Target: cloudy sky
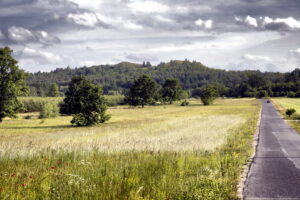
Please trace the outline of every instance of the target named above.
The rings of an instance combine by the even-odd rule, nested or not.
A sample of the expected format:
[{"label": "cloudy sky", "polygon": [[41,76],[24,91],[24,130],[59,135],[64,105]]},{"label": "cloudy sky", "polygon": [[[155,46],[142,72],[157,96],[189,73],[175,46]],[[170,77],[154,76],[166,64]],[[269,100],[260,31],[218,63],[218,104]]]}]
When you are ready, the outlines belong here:
[{"label": "cloudy sky", "polygon": [[58,67],[69,67],[89,66],[97,64],[116,63],[123,61],[128,61],[138,63],[149,61],[154,64],[171,60],[187,59],[199,61],[208,66],[217,68],[238,70],[251,69],[258,69],[262,71],[289,71],[300,66],[300,0],[294,0],[187,0],[0,0],[0,46],[10,46],[14,51],[14,55],[19,61],[20,67],[31,72],[52,70]]}]

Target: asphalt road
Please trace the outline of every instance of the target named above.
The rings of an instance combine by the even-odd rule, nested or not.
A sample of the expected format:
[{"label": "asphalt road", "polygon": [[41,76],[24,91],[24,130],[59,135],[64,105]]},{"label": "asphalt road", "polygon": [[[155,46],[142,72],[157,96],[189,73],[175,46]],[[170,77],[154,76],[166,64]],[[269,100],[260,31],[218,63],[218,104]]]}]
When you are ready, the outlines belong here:
[{"label": "asphalt road", "polygon": [[261,121],[258,148],[247,179],[244,191],[244,199],[249,200],[269,200],[276,199],[293,200],[300,199],[300,135],[285,122],[279,115],[272,104],[262,100],[262,117]]}]

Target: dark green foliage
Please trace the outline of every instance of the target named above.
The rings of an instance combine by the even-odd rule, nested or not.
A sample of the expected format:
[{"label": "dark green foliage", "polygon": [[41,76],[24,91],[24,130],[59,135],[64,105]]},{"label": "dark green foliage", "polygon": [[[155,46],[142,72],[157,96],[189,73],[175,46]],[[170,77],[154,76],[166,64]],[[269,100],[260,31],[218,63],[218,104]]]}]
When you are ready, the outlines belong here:
[{"label": "dark green foliage", "polygon": [[48,95],[50,97],[59,97],[60,95],[59,90],[59,86],[55,83],[53,84],[52,84],[49,90]]},{"label": "dark green foliage", "polygon": [[42,105],[39,117],[40,119],[51,118],[57,117],[59,114],[59,108],[57,104],[55,103],[54,103],[47,102]]},{"label": "dark green foliage", "polygon": [[268,91],[264,90],[260,90],[258,93],[258,97],[261,98],[268,97],[269,95],[268,96]]},{"label": "dark green foliage", "polygon": [[130,104],[130,105],[137,106],[141,105],[143,108],[145,104],[146,105],[155,103],[155,98],[157,95],[157,87],[155,82],[153,79],[146,75],[142,75],[136,80],[134,82],[131,88],[130,89],[129,93],[126,97],[126,102]]},{"label": "dark green foliage", "polygon": [[181,106],[188,106],[190,103],[186,100],[185,100],[181,102]]},{"label": "dark green foliage", "polygon": [[213,104],[213,101],[218,97],[218,93],[216,88],[212,86],[209,86],[207,87],[201,91],[201,100],[204,105],[209,105]]},{"label": "dark green foliage", "polygon": [[28,93],[28,89],[26,85],[25,78],[26,80],[26,75],[23,70],[19,69],[17,65],[17,61],[11,56],[12,52],[8,47],[0,48],[0,93],[1,91],[0,98],[0,124],[4,117],[10,117],[15,118],[17,112],[21,110],[22,106],[21,102],[19,101],[17,97],[22,95],[26,95]]},{"label": "dark green foliage", "polygon": [[74,77],[71,82],[68,89],[65,94],[66,96],[63,103],[61,105],[61,113],[66,114],[72,114],[73,116],[71,123],[80,126],[89,126],[99,124],[109,120],[111,116],[106,114],[107,107],[105,98],[102,94],[102,90],[100,87],[93,84],[88,80],[82,76]]},{"label": "dark green foliage", "polygon": [[296,96],[296,93],[292,91],[288,91],[290,92],[287,92],[287,96],[292,98]]},{"label": "dark green foliage", "polygon": [[296,114],[296,110],[292,108],[286,110],[286,116],[287,114],[290,118],[295,112]]},{"label": "dark green foliage", "polygon": [[167,79],[163,85],[162,90],[162,101],[165,102],[169,102],[171,104],[174,102],[172,101],[180,100],[181,94],[182,93],[182,89],[178,80],[179,79]]},{"label": "dark green foliage", "polygon": [[89,67],[85,67],[73,69],[69,68],[61,69],[57,69],[49,73],[43,73],[39,72],[31,75],[28,80],[32,93],[31,95],[45,96],[51,84],[58,83],[61,91],[65,91],[71,79],[70,77],[81,75],[87,76],[94,84],[103,86],[104,94],[108,94],[111,91],[115,91],[121,94],[125,94],[131,87],[135,79],[144,74],[148,75],[161,85],[163,85],[168,76],[178,79],[183,89],[191,91],[198,88],[202,89],[208,85],[214,85],[221,96],[236,97],[257,97],[260,90],[266,90],[269,96],[286,96],[288,91],[298,92],[300,85],[300,69],[296,69],[289,73],[265,72],[246,70],[248,71],[229,71],[209,68],[198,62],[191,62],[186,60],[184,61],[171,61],[168,63],[162,63],[157,66],[150,67],[147,63],[139,64],[124,62],[114,65],[104,65]]}]

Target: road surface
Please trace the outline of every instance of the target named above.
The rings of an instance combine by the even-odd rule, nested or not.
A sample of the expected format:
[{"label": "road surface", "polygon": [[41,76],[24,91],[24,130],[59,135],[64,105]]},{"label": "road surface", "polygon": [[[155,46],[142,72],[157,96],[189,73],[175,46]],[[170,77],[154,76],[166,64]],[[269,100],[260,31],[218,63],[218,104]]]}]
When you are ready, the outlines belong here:
[{"label": "road surface", "polygon": [[247,200],[294,200],[300,199],[300,135],[285,122],[279,115],[272,104],[273,103],[267,103],[266,100],[262,100],[262,116],[260,128],[259,142],[256,154],[249,173],[244,190],[244,199]]}]

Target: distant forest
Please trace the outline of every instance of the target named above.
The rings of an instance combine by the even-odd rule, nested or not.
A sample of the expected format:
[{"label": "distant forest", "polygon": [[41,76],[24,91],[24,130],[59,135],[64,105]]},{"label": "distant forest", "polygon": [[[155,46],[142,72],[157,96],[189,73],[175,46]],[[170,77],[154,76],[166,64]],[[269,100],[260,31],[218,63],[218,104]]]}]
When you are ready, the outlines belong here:
[{"label": "distant forest", "polygon": [[221,96],[232,97],[250,97],[279,96],[300,97],[300,68],[288,73],[270,72],[263,72],[250,70],[244,71],[229,71],[218,69],[209,68],[198,62],[184,61],[171,61],[167,63],[161,63],[156,66],[152,66],[149,62],[141,64],[137,64],[126,62],[113,65],[103,65],[88,67],[84,67],[72,69],[68,67],[63,69],[59,68],[50,72],[39,72],[30,74],[27,81],[30,88],[30,96],[47,96],[50,86],[55,83],[59,85],[60,91],[62,94],[66,89],[73,76],[84,75],[94,83],[103,87],[104,94],[125,94],[132,85],[135,79],[144,74],[148,75],[154,79],[157,83],[161,85],[169,78],[175,78],[179,80],[183,89],[189,92],[190,96],[198,96],[202,88],[211,85],[215,86]]}]

